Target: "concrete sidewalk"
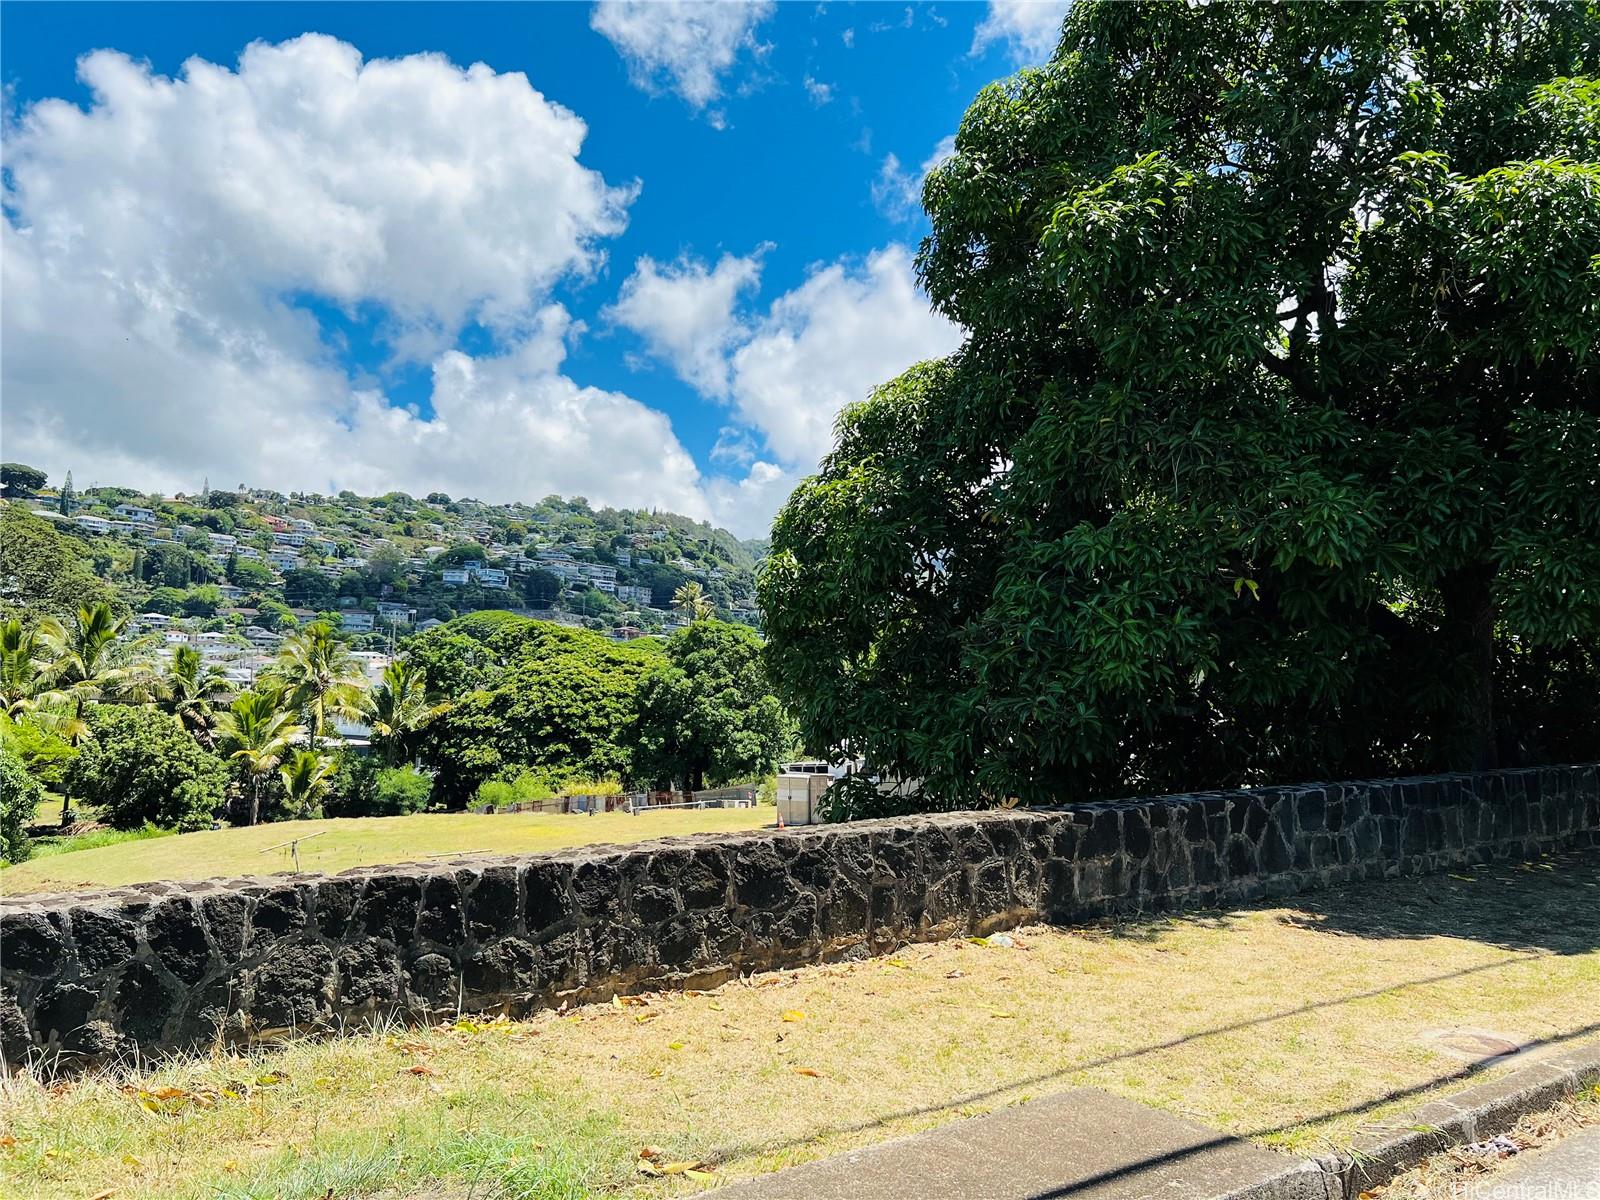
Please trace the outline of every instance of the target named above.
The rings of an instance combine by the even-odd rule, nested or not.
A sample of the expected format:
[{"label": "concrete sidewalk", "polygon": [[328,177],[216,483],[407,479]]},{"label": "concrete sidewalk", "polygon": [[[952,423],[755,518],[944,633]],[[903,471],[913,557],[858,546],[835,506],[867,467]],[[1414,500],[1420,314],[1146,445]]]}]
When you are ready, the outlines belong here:
[{"label": "concrete sidewalk", "polygon": [[1467,1191],[1464,1200],[1600,1200],[1600,1127],[1591,1127],[1545,1148],[1519,1156],[1491,1177],[1477,1182]]},{"label": "concrete sidewalk", "polygon": [[[1545,1110],[1579,1089],[1600,1084],[1600,1041],[1587,1036],[1592,1026],[1515,1057],[1520,1066],[1433,1101],[1356,1137],[1347,1148],[1313,1158],[1292,1158],[1096,1089],[1080,1088],[729,1186],[717,1193],[738,1200],[1352,1200],[1443,1149],[1503,1133],[1525,1114]],[[1587,1130],[1508,1168],[1462,1200],[1600,1200],[1600,1130]]]},{"label": "concrete sidewalk", "polygon": [[789,1169],[717,1190],[717,1196],[735,1200],[1038,1200],[1069,1197],[1080,1200],[1328,1200],[1327,1182],[1312,1163],[1287,1157],[1096,1089],[1079,1088],[865,1149]]}]

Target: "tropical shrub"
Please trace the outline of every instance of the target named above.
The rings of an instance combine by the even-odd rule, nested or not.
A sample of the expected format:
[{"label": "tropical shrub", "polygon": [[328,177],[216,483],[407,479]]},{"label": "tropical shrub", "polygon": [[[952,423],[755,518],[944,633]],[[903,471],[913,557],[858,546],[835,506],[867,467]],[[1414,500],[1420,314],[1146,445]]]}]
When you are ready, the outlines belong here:
[{"label": "tropical shrub", "polygon": [[0,858],[10,865],[30,858],[31,844],[26,829],[33,821],[37,808],[44,798],[43,788],[27,771],[18,755],[8,747],[0,745]]},{"label": "tropical shrub", "polygon": [[401,815],[422,811],[427,807],[433,783],[432,775],[409,765],[379,769],[375,774],[374,793],[377,810],[373,815]]},{"label": "tropical shrub", "polygon": [[89,734],[69,770],[67,782],[73,795],[100,807],[108,823],[119,829],[135,829],[148,822],[160,827],[189,831],[210,827],[222,803],[227,772],[223,761],[201,747],[167,715],[153,709],[102,704],[89,710]]},{"label": "tropical shrub", "polygon": [[0,719],[0,738],[21,761],[31,776],[47,789],[59,789],[77,752],[69,740],[34,716],[25,714],[16,719]]},{"label": "tropical shrub", "polygon": [[478,787],[474,800],[477,805],[498,809],[517,804],[537,802],[552,798],[557,794],[547,772],[537,772],[525,769],[508,778],[498,778],[486,781]]}]

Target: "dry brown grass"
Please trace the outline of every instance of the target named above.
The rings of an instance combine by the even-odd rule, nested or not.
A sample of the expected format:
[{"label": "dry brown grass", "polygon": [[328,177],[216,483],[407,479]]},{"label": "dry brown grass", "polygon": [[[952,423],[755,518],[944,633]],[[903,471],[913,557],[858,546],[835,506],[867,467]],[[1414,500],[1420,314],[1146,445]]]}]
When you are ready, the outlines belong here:
[{"label": "dry brown grass", "polygon": [[720,1177],[764,1171],[1073,1086],[1088,1084],[1286,1149],[1321,1149],[1477,1077],[1427,1035],[1444,1027],[1487,1028],[1525,1042],[1591,1040],[1600,1006],[1600,854],[1529,868],[1330,891],[1294,903],[1072,931],[1038,927],[1017,931],[1009,948],[963,940],[907,948],[891,957],[761,976],[706,993],[669,994],[477,1028],[367,1035],[260,1056],[175,1063],[142,1083],[193,1089],[281,1069],[289,1080],[169,1117],[148,1113],[106,1081],[82,1082],[54,1096],[34,1082],[17,1083],[6,1097],[16,1143],[7,1152],[19,1196],[88,1197],[113,1186],[117,1197],[280,1196],[404,1194],[417,1170],[459,1178],[471,1167],[492,1184],[504,1153],[539,1163],[559,1153],[568,1173],[475,1196],[580,1196],[597,1187],[654,1192],[687,1184],[635,1177],[632,1158],[644,1143],[717,1164]]}]

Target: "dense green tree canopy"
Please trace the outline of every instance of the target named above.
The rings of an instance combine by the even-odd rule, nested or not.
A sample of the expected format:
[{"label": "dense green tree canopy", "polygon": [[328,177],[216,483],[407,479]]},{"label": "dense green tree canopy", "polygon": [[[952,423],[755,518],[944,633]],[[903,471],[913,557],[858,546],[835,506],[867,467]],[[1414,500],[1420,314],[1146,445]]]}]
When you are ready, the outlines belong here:
[{"label": "dense green tree canopy", "polygon": [[89,718],[90,732],[69,771],[72,794],[101,807],[106,819],[118,829],[137,828],[146,822],[186,831],[209,827],[222,802],[226,770],[220,759],[205,750],[169,716],[149,708],[105,704],[93,709]]},{"label": "dense green tree canopy", "polygon": [[1143,4],[1079,2],[1050,64],[985,88],[962,120],[953,157],[929,174],[923,197],[932,226],[918,263],[933,304],[969,332],[957,355],[912,369],[842,416],[836,450],[780,513],[762,589],[774,674],[814,746],[847,747],[877,770],[923,781],[926,806],[1487,764],[1591,753],[1600,729],[1594,651],[1600,627],[1600,86],[1600,10],[1593,4]]},{"label": "dense green tree canopy", "polygon": [[408,660],[423,670],[435,698],[451,707],[424,727],[414,741],[422,763],[436,772],[434,798],[458,807],[466,804],[482,781],[523,768],[548,768],[557,773],[590,776],[625,773],[629,758],[627,737],[639,682],[662,657],[657,642],[617,643],[593,633],[502,613],[484,613],[462,618],[414,638],[408,646]]},{"label": "dense green tree canopy", "polygon": [[487,553],[484,547],[476,542],[460,542],[453,545],[435,557],[433,562],[436,567],[459,567],[469,562],[484,562],[487,558]]},{"label": "dense green tree canopy", "polygon": [[321,572],[308,568],[292,568],[283,574],[283,592],[286,603],[293,607],[320,609],[333,606],[337,599],[337,586]]},{"label": "dense green tree canopy", "polygon": [[524,597],[529,604],[538,608],[546,608],[561,595],[563,585],[560,577],[554,573],[543,569],[535,568],[526,574],[524,585]]},{"label": "dense green tree canopy", "polygon": [[642,782],[697,790],[708,785],[721,786],[739,778],[771,771],[791,737],[785,716],[768,683],[762,661],[760,639],[746,627],[703,618],[673,636],[667,644],[666,659],[641,682],[633,741],[632,777]]},{"label": "dense green tree canopy", "polygon": [[191,583],[208,579],[210,574],[209,565],[203,556],[195,554],[192,550],[178,545],[153,545],[144,550],[141,562],[141,579],[156,586],[164,586],[181,589],[187,588]]},{"label": "dense green tree canopy", "polygon": [[0,464],[0,482],[12,496],[30,496],[45,486],[48,477],[45,471],[26,464],[8,462]]},{"label": "dense green tree canopy", "polygon": [[44,616],[67,617],[81,605],[113,600],[112,588],[92,573],[90,551],[73,536],[59,531],[54,522],[35,515],[19,505],[10,503],[0,506],[0,615],[31,620]]}]

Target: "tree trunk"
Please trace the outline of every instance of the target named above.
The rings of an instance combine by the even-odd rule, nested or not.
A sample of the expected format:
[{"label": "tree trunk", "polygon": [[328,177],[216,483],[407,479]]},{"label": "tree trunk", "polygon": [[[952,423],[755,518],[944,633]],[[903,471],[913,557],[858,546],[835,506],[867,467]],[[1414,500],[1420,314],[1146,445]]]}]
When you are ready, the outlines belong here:
[{"label": "tree trunk", "polygon": [[1460,665],[1461,675],[1465,685],[1451,742],[1450,765],[1453,769],[1473,771],[1495,769],[1499,764],[1494,714],[1495,614],[1491,587],[1496,571],[1491,564],[1479,563],[1447,573],[1439,583],[1445,611],[1445,631],[1451,654]]},{"label": "tree trunk", "polygon": [[251,802],[249,812],[248,823],[251,827],[258,823],[259,819],[261,784],[259,776],[252,775]]},{"label": "tree trunk", "polygon": [[[69,825],[71,820],[70,787],[64,779],[62,786],[62,800],[61,827],[65,830]],[[78,723],[77,728],[82,728],[81,722],[83,718],[84,704],[80,697],[75,704],[75,719]],[[70,744],[75,751],[81,750],[81,737],[76,734],[70,740]]]}]

